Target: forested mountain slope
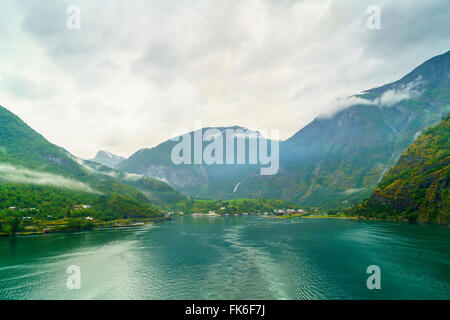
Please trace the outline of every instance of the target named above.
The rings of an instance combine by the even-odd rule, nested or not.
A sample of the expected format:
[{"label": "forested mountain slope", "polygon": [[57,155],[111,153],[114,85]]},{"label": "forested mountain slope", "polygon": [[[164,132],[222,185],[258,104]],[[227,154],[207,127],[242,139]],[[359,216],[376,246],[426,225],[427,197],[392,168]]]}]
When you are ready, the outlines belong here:
[{"label": "forested mountain slope", "polygon": [[448,224],[450,216],[450,196],[449,192],[450,178],[450,115],[447,115],[441,123],[425,131],[407,150],[400,158],[398,162],[384,177],[369,199],[352,209],[351,213],[371,217],[408,219],[413,221],[434,222],[444,224]]},{"label": "forested mountain slope", "polygon": [[72,155],[62,148],[52,144],[12,113],[0,106],[0,209],[9,207],[28,208],[36,208],[43,212],[57,216],[64,216],[70,207],[80,204],[89,204],[97,215],[114,218],[137,216],[153,216],[161,214],[150,202],[157,203],[167,200],[178,201],[183,197],[163,182],[143,177],[122,173],[91,162],[82,160]]}]

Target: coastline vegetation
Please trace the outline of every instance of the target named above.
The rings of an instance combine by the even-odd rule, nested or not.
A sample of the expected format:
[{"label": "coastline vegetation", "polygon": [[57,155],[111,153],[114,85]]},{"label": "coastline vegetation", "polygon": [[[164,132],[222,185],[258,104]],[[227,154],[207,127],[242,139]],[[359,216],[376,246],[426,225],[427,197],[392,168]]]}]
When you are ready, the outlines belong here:
[{"label": "coastline vegetation", "polygon": [[165,217],[143,218],[118,219],[106,220],[101,220],[90,217],[80,217],[82,216],[67,217],[55,219],[51,218],[23,217],[19,212],[9,209],[1,211],[0,216],[0,236],[27,235],[60,232],[80,231],[91,230],[97,228],[111,228],[126,227],[141,226],[167,219]]},{"label": "coastline vegetation", "polygon": [[262,213],[266,212],[271,213],[278,209],[283,209],[287,208],[298,209],[299,206],[281,200],[273,199],[246,199],[246,198],[230,200],[217,200],[195,199],[189,198],[182,201],[163,207],[166,210],[170,212],[187,214],[200,213],[207,213],[211,211],[217,212],[219,214],[232,214],[255,213]]}]

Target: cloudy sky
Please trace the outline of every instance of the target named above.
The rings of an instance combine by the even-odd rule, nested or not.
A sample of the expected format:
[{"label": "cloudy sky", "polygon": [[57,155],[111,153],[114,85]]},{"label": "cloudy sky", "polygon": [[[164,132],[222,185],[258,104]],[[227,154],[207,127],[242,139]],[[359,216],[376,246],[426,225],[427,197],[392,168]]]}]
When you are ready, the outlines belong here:
[{"label": "cloudy sky", "polygon": [[[421,1],[403,0],[394,1],[285,0],[111,0],[107,1],[93,0],[1,0],[0,8],[0,104],[15,113],[48,139],[80,157],[91,158],[100,148],[127,157],[142,147],[152,147],[169,138],[176,132],[193,130],[195,121],[201,121],[204,126],[240,125],[253,129],[279,129],[281,138],[286,139],[316,117],[336,109],[336,99],[398,79],[424,61],[450,49],[450,2],[446,0]],[[372,4],[381,8],[381,30],[368,29],[366,23],[369,16],[367,9]],[[69,29],[67,8],[76,4],[81,10],[81,29]]]}]

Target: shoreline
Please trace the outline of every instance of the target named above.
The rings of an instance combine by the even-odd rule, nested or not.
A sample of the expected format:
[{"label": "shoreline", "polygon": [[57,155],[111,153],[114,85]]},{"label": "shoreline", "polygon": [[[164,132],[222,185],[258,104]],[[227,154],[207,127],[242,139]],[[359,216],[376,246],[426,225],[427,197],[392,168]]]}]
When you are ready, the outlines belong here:
[{"label": "shoreline", "polygon": [[[257,214],[240,215],[242,214],[236,215],[240,217],[247,216],[257,216],[262,218],[281,219],[297,218],[308,219],[337,219],[342,220],[365,221],[376,221],[397,223],[420,224],[434,225],[446,227],[450,227],[450,224],[442,224],[434,222],[418,221],[411,221],[404,219],[399,219],[391,218],[393,219],[385,218],[378,218],[372,217],[370,218],[361,216],[329,215],[310,215],[300,214],[280,216],[272,215],[266,215],[255,213]],[[216,215],[200,214],[195,215],[191,214],[187,214],[183,217],[225,217],[225,215],[221,214]],[[235,215],[229,215],[229,217],[233,217]]]},{"label": "shoreline", "polygon": [[[129,224],[117,224],[105,222],[100,222],[91,228],[72,229],[64,230],[52,230],[49,232],[40,231],[20,232],[13,235],[11,234],[0,234],[0,238],[12,237],[17,236],[21,237],[26,236],[39,235],[57,233],[65,233],[85,231],[91,231],[105,229],[127,228],[140,227],[148,225],[172,220],[172,218],[149,218],[152,220],[146,221],[136,222]],[[339,216],[325,215],[321,216],[319,215],[307,216],[302,214],[285,216],[272,216],[257,214],[248,216],[258,216],[262,218],[289,219],[297,218],[306,219],[335,219],[342,220],[365,221],[375,221],[399,223],[417,224],[432,225],[444,227],[450,227],[450,225],[421,221],[413,221],[394,219],[369,218],[354,216]],[[213,215],[202,214],[201,217],[226,217],[223,215]],[[185,217],[196,217],[188,213]],[[241,217],[247,215],[238,215]]]},{"label": "shoreline", "polygon": [[94,226],[90,228],[71,229],[63,230],[65,229],[59,230],[51,230],[50,232],[38,231],[22,232],[18,232],[14,234],[0,234],[0,238],[12,237],[17,236],[21,237],[25,236],[38,235],[50,234],[59,233],[65,233],[85,231],[90,231],[106,229],[126,228],[141,227],[148,225],[157,223],[172,220],[169,218],[162,218],[158,219],[153,219],[149,221],[136,222],[131,224],[118,225],[114,225],[113,223],[109,224],[106,222],[101,222]]},{"label": "shoreline", "polygon": [[370,218],[354,216],[305,216],[300,218],[311,219],[340,219],[345,220],[366,221],[377,221],[388,222],[399,223],[418,224],[437,225],[435,226],[449,227],[450,225],[448,224],[442,224],[433,222],[419,221],[411,221],[404,219],[400,219],[378,218]]}]

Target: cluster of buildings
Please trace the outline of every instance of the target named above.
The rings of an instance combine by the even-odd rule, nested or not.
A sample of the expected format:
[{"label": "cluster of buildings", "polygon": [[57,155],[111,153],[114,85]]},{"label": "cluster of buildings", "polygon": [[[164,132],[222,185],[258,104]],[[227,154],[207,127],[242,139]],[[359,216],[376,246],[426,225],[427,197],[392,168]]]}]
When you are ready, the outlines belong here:
[{"label": "cluster of buildings", "polygon": [[[91,209],[92,207],[88,204],[82,204],[74,206],[70,209],[75,211],[80,210]],[[89,216],[85,217],[84,216],[84,220],[89,221],[93,221],[94,219],[93,217]]]},{"label": "cluster of buildings", "polygon": [[304,214],[305,212],[304,210],[300,209],[275,209],[274,211],[276,216],[294,215]]},{"label": "cluster of buildings", "polygon": [[[10,210],[15,211],[23,213],[27,212],[32,214],[36,212],[39,212],[39,210],[35,208],[18,208],[14,206],[12,206],[6,209]],[[25,216],[21,218],[23,219],[22,220],[26,221],[30,221],[34,218],[31,216]],[[2,211],[1,209],[0,212]]]},{"label": "cluster of buildings", "polygon": [[[28,216],[23,216],[22,219],[24,221],[32,221],[33,217],[31,216],[35,213],[39,212],[39,210],[35,208],[17,208],[16,206],[12,206],[6,209],[11,210],[23,213],[29,213],[32,215]],[[72,207],[71,210],[81,210],[93,208],[88,204],[80,204],[82,205],[77,205]],[[85,220],[89,220],[92,221],[94,217],[85,217]],[[53,219],[53,215],[46,215],[47,219]],[[2,211],[1,209],[0,212]]]},{"label": "cluster of buildings", "polygon": [[[284,209],[274,209],[272,214],[268,212],[250,213],[230,213],[229,208],[222,207],[216,211],[209,211],[208,213],[196,212],[191,215],[194,216],[228,216],[232,215],[236,216],[261,215],[267,216],[271,215],[282,216],[303,215],[307,212],[302,209],[290,209],[292,208]],[[184,215],[184,213],[180,211],[181,212],[167,212],[165,215],[166,218],[169,218],[174,215]]]},{"label": "cluster of buildings", "polygon": [[[297,215],[301,215],[305,214],[305,211],[301,209],[275,209],[273,214],[277,216]],[[208,213],[194,213],[191,215],[196,216],[228,216],[231,214],[227,213],[217,213],[213,211],[209,211]],[[255,215],[263,215],[265,216],[272,215],[268,213],[270,212],[265,212],[261,213],[235,213],[231,215],[237,216],[242,215],[242,216]]]},{"label": "cluster of buildings", "polygon": [[[12,206],[7,209],[20,212],[38,212],[39,210],[35,208],[18,208],[14,206]],[[0,212],[2,211],[1,209]]]},{"label": "cluster of buildings", "polygon": [[72,207],[71,209],[73,210],[77,210],[90,209],[91,207],[90,205],[86,204],[80,204],[82,205],[77,205]]},{"label": "cluster of buildings", "polygon": [[193,216],[220,216],[220,214],[217,214],[217,213],[213,211],[209,211],[207,214],[199,213],[193,213]]}]

